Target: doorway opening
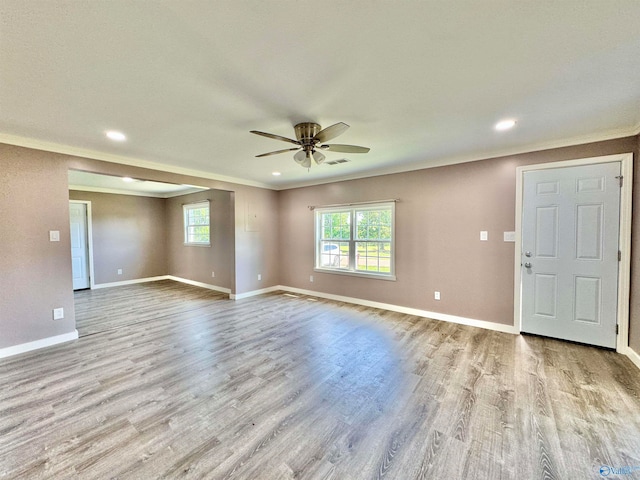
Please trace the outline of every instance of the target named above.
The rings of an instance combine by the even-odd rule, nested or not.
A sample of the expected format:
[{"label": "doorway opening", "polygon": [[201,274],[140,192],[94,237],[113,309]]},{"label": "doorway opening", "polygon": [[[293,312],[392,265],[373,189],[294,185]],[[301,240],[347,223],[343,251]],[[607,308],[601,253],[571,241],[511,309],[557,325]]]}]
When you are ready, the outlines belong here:
[{"label": "doorway opening", "polygon": [[69,200],[71,253],[73,289],[75,291],[93,288],[94,283],[93,262],[93,248],[92,235],[91,212],[91,201]]}]

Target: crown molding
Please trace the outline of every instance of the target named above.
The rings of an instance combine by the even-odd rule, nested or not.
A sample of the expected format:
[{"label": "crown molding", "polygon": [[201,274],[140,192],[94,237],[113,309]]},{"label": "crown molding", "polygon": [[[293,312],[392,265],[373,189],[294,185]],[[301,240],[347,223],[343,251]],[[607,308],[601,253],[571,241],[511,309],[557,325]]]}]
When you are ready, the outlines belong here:
[{"label": "crown molding", "polygon": [[91,186],[75,185],[69,184],[69,190],[74,191],[79,191],[111,194],[137,196],[166,199],[201,192],[206,190],[198,189],[191,189],[182,191],[166,193],[141,192],[122,189],[99,187]]},{"label": "crown molding", "polygon": [[267,184],[239,178],[220,175],[204,171],[179,167],[165,164],[123,156],[115,155],[77,147],[8,134],[0,133],[0,142],[13,145],[114,163],[213,180],[234,184],[261,188],[278,191],[319,185],[413,171],[516,155],[567,147],[640,135],[640,122],[630,128],[620,128],[597,134],[582,135],[559,141],[541,142],[513,148],[488,150],[478,154],[470,154],[426,160],[382,168],[376,170],[301,182],[292,182]]},{"label": "crown molding", "polygon": [[370,171],[312,181],[289,183],[270,187],[277,190],[285,190],[325,184],[380,176],[426,169],[503,157],[537,152],[547,150],[574,146],[640,135],[640,123],[630,128],[612,130],[604,133],[579,136],[559,141],[541,142],[524,146],[507,149],[495,149],[476,154],[469,154],[445,158],[415,162]]},{"label": "crown molding", "polygon": [[268,189],[272,190],[275,188],[272,185],[234,177],[219,175],[209,172],[199,170],[180,167],[130,157],[111,154],[83,148],[8,134],[0,133],[0,143],[2,143],[39,150],[86,158],[159,171],[219,181],[234,184]]}]

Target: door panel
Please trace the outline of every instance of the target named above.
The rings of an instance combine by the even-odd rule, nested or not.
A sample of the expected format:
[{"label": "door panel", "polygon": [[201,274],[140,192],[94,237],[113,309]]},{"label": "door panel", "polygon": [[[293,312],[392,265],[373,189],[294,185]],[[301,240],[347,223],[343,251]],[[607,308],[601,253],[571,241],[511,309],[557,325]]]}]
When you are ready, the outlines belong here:
[{"label": "door panel", "polygon": [[526,332],[613,348],[616,344],[620,188],[616,177],[620,176],[620,162],[524,172],[522,231],[522,330]]},{"label": "door panel", "polygon": [[600,278],[575,276],[575,300],[574,304],[575,320],[590,323],[599,324],[601,316],[601,308],[600,295],[601,291],[600,286],[601,281]]},{"label": "door panel", "polygon": [[556,318],[557,290],[557,279],[556,275],[544,274],[537,274],[535,277],[535,315]]},{"label": "door panel", "polygon": [[602,231],[602,216],[604,207],[603,203],[594,205],[578,205],[576,219],[576,255],[578,260],[602,260],[602,242],[603,238]]},{"label": "door panel", "polygon": [[537,216],[536,221],[536,243],[535,243],[537,255],[541,257],[553,258],[557,258],[558,242],[558,206],[538,207],[536,211]]}]

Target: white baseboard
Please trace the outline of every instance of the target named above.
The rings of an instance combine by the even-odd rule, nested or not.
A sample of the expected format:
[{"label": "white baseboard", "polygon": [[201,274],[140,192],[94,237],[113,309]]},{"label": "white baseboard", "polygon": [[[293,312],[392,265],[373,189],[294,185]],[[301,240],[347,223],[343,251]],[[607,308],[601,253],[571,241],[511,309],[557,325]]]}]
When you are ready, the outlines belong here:
[{"label": "white baseboard", "polygon": [[519,334],[519,330],[515,326],[509,325],[505,325],[492,322],[427,311],[401,306],[332,294],[286,286],[279,285],[259,290],[256,290],[236,295],[231,294],[230,298],[236,300],[279,290],[313,296],[348,303],[376,308],[438,320],[470,326],[477,327],[500,332],[514,334]]},{"label": "white baseboard", "polygon": [[0,349],[0,358],[4,358],[31,351],[78,339],[78,331],[74,329],[75,331],[38,340]]},{"label": "white baseboard", "polygon": [[214,285],[182,278],[169,275],[165,277],[168,279],[187,284],[200,287],[211,290],[217,291],[222,293],[231,294],[231,290],[229,288],[221,287]]},{"label": "white baseboard", "polygon": [[149,277],[116,282],[97,284],[93,285],[91,289],[111,288],[109,287],[123,286],[142,283],[164,280],[171,280],[207,289],[218,291],[223,293],[230,294],[231,290],[227,288],[205,283],[174,276],[170,275],[165,275],[163,276]]},{"label": "white baseboard", "polygon": [[116,282],[112,282],[92,285],[91,289],[112,288],[110,287],[122,286],[141,283],[171,279],[169,278],[171,277],[166,275],[164,276],[149,277],[143,278],[135,279]]},{"label": "white baseboard", "polygon": [[285,290],[286,288],[278,285],[276,286],[268,287],[263,289],[255,290],[239,294],[230,294],[230,299],[234,300],[238,300],[254,296],[263,294],[268,293],[279,290]]},{"label": "white baseboard", "polygon": [[634,351],[634,350],[629,347],[628,346],[624,354],[627,355],[630,360],[640,369],[640,355]]}]

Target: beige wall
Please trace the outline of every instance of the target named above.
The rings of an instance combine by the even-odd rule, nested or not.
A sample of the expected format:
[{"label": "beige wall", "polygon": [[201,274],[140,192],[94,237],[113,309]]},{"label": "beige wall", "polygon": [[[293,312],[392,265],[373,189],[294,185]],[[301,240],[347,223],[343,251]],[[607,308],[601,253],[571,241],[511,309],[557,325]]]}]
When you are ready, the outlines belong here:
[{"label": "beige wall", "polygon": [[[417,171],[283,191],[280,196],[281,267],[281,284],[290,286],[509,325],[513,325],[514,261],[514,243],[503,242],[503,231],[515,231],[515,168],[523,165],[636,151],[637,139],[632,137],[624,139]],[[396,282],[313,272],[314,232],[313,213],[306,206],[390,199],[399,199],[396,209]],[[489,242],[479,242],[480,230],[488,230]],[[441,292],[441,301],[434,300],[432,293],[437,290]],[[309,275],[314,275],[314,283],[309,282]]]},{"label": "beige wall", "polygon": [[[236,293],[240,294],[269,287],[280,283],[281,265],[279,255],[281,251],[279,243],[279,219],[278,196],[279,192],[259,189],[239,188],[234,194],[235,210],[235,231]],[[261,274],[261,280],[257,279]]]},{"label": "beige wall", "polygon": [[[67,168],[59,155],[0,144],[0,348],[26,343],[58,335],[70,333],[75,330],[75,322],[71,275]],[[52,320],[52,309],[63,307],[66,317],[62,320]],[[60,242],[49,242],[49,230],[59,230]]]},{"label": "beige wall", "polygon": [[[167,274],[167,259],[165,219],[165,199],[148,197],[77,191],[69,191],[69,199],[91,201],[92,211],[92,233],[95,283],[99,284],[158,276]],[[117,269],[122,269],[122,275],[117,274]]]},{"label": "beige wall", "polygon": [[[231,269],[231,289],[233,294],[240,294],[279,284],[277,256],[278,252],[278,232],[277,228],[279,213],[277,206],[278,192],[265,189],[229,183],[216,180],[201,178],[94,160],[79,157],[67,156],[66,160],[69,168],[91,172],[132,177],[163,182],[196,185],[230,192],[232,208],[235,213],[235,229],[232,235],[235,252]],[[248,204],[259,211],[260,215],[257,221],[260,225],[259,231],[248,231],[245,227],[245,220]],[[262,274],[262,280],[257,281],[257,274]]]},{"label": "beige wall", "polygon": [[[236,210],[236,220],[243,220],[226,236],[233,245],[229,273],[232,292],[238,294],[279,284],[276,256],[278,252],[277,231],[277,192],[220,181],[164,172],[26,148],[0,144],[0,173],[2,182],[0,192],[0,329],[0,349],[75,331],[75,325],[71,272],[68,201],[69,197],[67,170],[74,169],[106,174],[126,176],[171,183],[188,184],[229,191],[231,208]],[[271,227],[249,232],[244,226],[244,212],[248,203],[256,205],[261,214],[260,223]],[[60,230],[62,242],[48,243],[48,230]],[[52,308],[65,308],[65,320],[52,321]],[[262,273],[262,281],[256,279],[257,273]]]},{"label": "beige wall", "polygon": [[[233,266],[234,251],[233,216],[230,192],[217,190],[210,190],[187,195],[175,197],[166,200],[166,224],[168,267],[168,274],[187,279],[230,289],[232,285],[231,280],[231,270]],[[210,200],[211,247],[184,246],[183,205],[205,200]],[[215,271],[215,277],[211,276]]]},{"label": "beige wall", "polygon": [[[230,224],[235,226],[225,237],[225,256],[229,256],[228,283],[233,293],[239,294],[280,284],[507,324],[513,320],[513,244],[502,243],[502,232],[514,229],[515,207],[515,168],[521,165],[628,152],[639,153],[640,138],[633,137],[617,140],[394,175],[343,182],[279,192],[216,181],[0,144],[0,173],[2,184],[0,195],[0,333],[0,348],[73,331],[74,323],[70,262],[67,169],[72,168],[99,173],[136,177],[165,182],[195,184],[228,192],[229,212],[235,212]],[[397,283],[313,273],[313,216],[306,206],[399,197],[397,217]],[[640,353],[640,294],[636,285],[640,284],[640,255],[634,254],[632,260],[631,344]],[[638,251],[639,235],[635,226],[640,220],[639,193],[636,187],[634,198],[633,250]],[[208,267],[200,272],[172,273],[206,282]],[[62,321],[51,321],[51,309],[65,307],[66,318]],[[61,230],[61,243],[48,243],[48,230]],[[479,230],[489,230],[490,242],[478,242]],[[437,302],[432,299],[436,289],[442,292],[442,300]],[[220,261],[211,260],[218,279]],[[636,185],[640,185],[640,174],[636,172]],[[313,284],[308,281],[311,274],[316,278]],[[174,269],[167,264],[166,273]]]}]

